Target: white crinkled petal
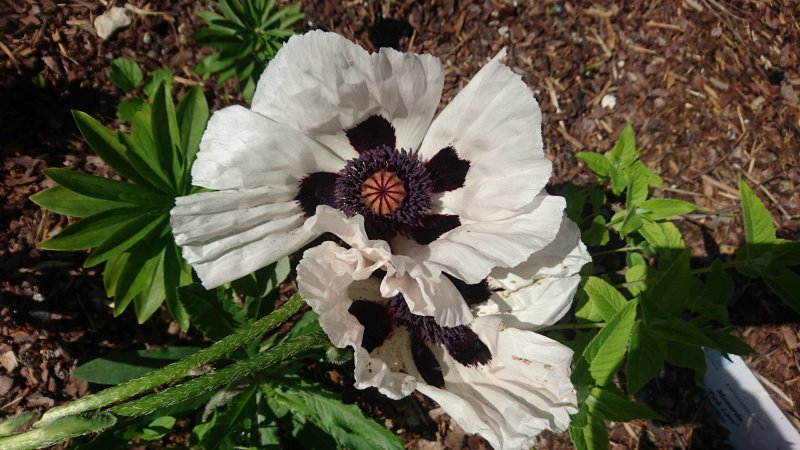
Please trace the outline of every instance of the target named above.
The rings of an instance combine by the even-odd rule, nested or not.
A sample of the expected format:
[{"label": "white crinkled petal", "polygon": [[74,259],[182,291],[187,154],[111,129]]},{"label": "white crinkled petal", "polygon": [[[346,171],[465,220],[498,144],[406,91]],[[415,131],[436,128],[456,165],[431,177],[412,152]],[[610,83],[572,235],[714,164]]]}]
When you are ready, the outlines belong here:
[{"label": "white crinkled petal", "polygon": [[346,164],[343,160],[319,143],[289,127],[277,123],[259,114],[240,106],[231,106],[213,113],[202,138],[197,158],[192,167],[192,184],[216,190],[235,189],[249,189],[266,186],[282,187],[289,186],[297,188],[301,179],[309,173],[318,172],[338,172]]},{"label": "white crinkled petal", "polygon": [[535,329],[553,324],[565,314],[571,305],[574,294],[580,282],[580,271],[583,265],[591,261],[591,257],[580,239],[580,231],[575,223],[565,218],[554,241],[541,250],[535,253],[524,263],[511,269],[496,269],[489,275],[489,281],[494,291],[490,299],[476,308],[479,316],[495,315],[500,317],[510,326],[522,329]]},{"label": "white crinkled petal", "polygon": [[565,202],[563,198],[543,194],[536,197],[527,210],[512,218],[501,220],[469,223],[462,221],[462,225],[444,234],[437,240],[427,245],[420,245],[408,239],[397,238],[392,242],[395,253],[407,256],[425,267],[433,274],[444,271],[468,283],[478,283],[488,276],[491,271],[498,267],[514,267],[526,261],[531,254],[542,249],[554,240],[561,224]]},{"label": "white crinkled petal", "polygon": [[206,288],[212,288],[244,276],[293,252],[312,240],[319,235],[302,228],[306,219],[301,209],[293,199],[292,188],[263,187],[249,190],[235,190],[201,193],[177,198],[175,207],[171,211],[171,224],[176,243],[182,247],[183,256],[194,268]]},{"label": "white crinkled petal", "polygon": [[[470,308],[452,282],[440,273],[433,274],[410,258],[396,254],[391,257],[392,266],[397,272],[395,276],[385,276],[381,285],[381,293],[386,299],[402,293],[411,311],[417,315],[432,316],[440,325],[449,327],[468,324],[473,318]],[[315,216],[309,219],[306,225],[307,229],[312,230],[317,234],[328,232],[336,235],[351,247],[359,249],[369,258],[378,258],[372,254],[378,252],[381,256],[392,253],[386,241],[368,239],[364,226],[364,217],[359,215],[349,218],[339,211],[323,204],[317,207]]]},{"label": "white crinkled petal", "polygon": [[372,115],[381,115],[395,126],[398,148],[417,150],[430,123],[440,99],[444,76],[440,60],[430,55],[408,54],[385,48],[373,55],[338,34],[312,30],[304,35],[295,35],[282,47],[261,76],[253,100],[253,110],[310,136],[329,147],[345,160],[357,155],[343,133]]},{"label": "white crinkled petal", "polygon": [[445,388],[441,389],[420,382],[416,389],[436,401],[467,432],[481,434],[496,450],[529,448],[535,441],[535,436],[544,430],[564,431],[570,423],[569,415],[577,412],[576,393],[570,381],[571,350],[562,344],[532,332],[505,327],[501,320],[491,317],[477,318],[471,326],[489,348],[493,356],[492,361],[485,366],[467,367],[459,364],[440,348],[436,350],[444,372]]},{"label": "white crinkled petal", "polygon": [[441,149],[452,145],[460,157],[471,162],[463,188],[444,193],[441,200],[443,208],[457,214],[464,220],[496,220],[510,217],[526,206],[544,187],[551,175],[551,162],[544,157],[541,133],[541,111],[532,93],[520,77],[499,61],[506,53],[502,51],[483,67],[467,85],[432,122],[420,149],[422,159],[430,159]]},{"label": "white crinkled petal", "polygon": [[[364,328],[349,311],[352,301],[348,294],[348,289],[355,281],[368,279],[373,272],[378,269],[392,269],[387,265],[388,259],[373,260],[367,259],[361,251],[355,248],[345,249],[327,240],[319,246],[307,250],[297,268],[298,275],[297,280],[299,293],[319,316],[320,324],[334,345],[341,348],[348,347],[354,348],[355,379],[357,388],[377,387],[379,391],[393,399],[397,399],[409,395],[416,387],[416,381],[412,376],[400,372],[396,364],[403,359],[399,353],[403,337],[401,333],[393,333],[392,338],[383,344],[381,355],[373,357],[361,346],[363,338]],[[387,270],[387,275],[392,274]]]}]

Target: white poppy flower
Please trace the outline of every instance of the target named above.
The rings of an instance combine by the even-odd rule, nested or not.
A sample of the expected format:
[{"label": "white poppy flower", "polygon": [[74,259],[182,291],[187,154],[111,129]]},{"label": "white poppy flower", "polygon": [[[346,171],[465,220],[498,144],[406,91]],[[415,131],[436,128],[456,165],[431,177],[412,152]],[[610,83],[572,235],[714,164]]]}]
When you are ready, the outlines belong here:
[{"label": "white poppy flower", "polygon": [[[217,191],[177,198],[171,221],[176,240],[208,289],[243,276],[303,247],[325,230],[304,225],[322,204],[333,207],[350,216],[362,215],[370,238],[388,241],[394,253],[409,257],[418,276],[428,275],[434,280],[447,275],[472,283],[482,282],[494,268],[513,268],[553,241],[561,224],[564,199],[547,195],[543,189],[551,174],[551,163],[544,157],[541,135],[541,115],[537,102],[521,78],[500,62],[504,51],[487,63],[445,109],[433,120],[443,86],[443,69],[439,60],[429,55],[406,54],[385,48],[374,54],[336,34],[314,31],[290,39],[272,60],[259,81],[251,110],[235,105],[212,114],[192,170],[193,184]],[[463,307],[454,307],[440,324],[450,326],[468,324],[473,318]],[[435,307],[421,305],[414,313],[434,314]]]},{"label": "white poppy flower", "polygon": [[487,281],[470,285],[450,277],[439,281],[442,285],[454,285],[462,295],[462,302],[474,306],[477,317],[468,325],[443,327],[431,317],[413,314],[409,308],[415,294],[412,290],[396,293],[390,286],[420,282],[396,266],[409,263],[407,256],[392,254],[384,242],[367,240],[362,217],[348,220],[321,208],[317,212],[318,225],[337,229],[350,249],[329,241],[306,251],[297,269],[299,293],[320,316],[320,324],[335,346],[354,348],[355,386],[359,388],[375,387],[387,396],[397,399],[417,390],[438,402],[446,412],[468,432],[481,434],[495,449],[518,449],[530,447],[539,433],[546,429],[561,431],[569,427],[569,415],[576,412],[576,393],[569,379],[572,352],[566,347],[531,330],[555,323],[568,309],[580,278],[578,272],[588,257],[573,223],[565,219],[556,243],[549,245],[518,267],[502,273],[497,272]]}]

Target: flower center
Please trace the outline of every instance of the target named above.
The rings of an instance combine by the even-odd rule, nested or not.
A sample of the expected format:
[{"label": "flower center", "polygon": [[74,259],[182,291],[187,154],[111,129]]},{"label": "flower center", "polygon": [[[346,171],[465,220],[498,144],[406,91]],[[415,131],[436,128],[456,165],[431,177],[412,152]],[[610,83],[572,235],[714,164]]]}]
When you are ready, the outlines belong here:
[{"label": "flower center", "polygon": [[365,204],[374,214],[382,216],[387,216],[399,208],[406,196],[405,182],[395,173],[385,170],[379,170],[366,179],[361,186],[361,195]]}]

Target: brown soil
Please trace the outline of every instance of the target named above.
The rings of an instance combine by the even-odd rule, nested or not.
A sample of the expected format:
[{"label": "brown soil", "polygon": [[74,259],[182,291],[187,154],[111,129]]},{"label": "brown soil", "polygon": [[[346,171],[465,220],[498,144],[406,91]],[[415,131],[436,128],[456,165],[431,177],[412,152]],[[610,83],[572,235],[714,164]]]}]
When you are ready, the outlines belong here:
[{"label": "brown soil", "polygon": [[[698,258],[732,255],[743,236],[737,208],[737,178],[746,179],[765,202],[782,237],[800,238],[800,75],[798,68],[800,10],[793,1],[743,1],[720,3],[714,0],[592,2],[487,0],[478,2],[436,1],[386,1],[381,8],[369,2],[305,1],[304,29],[321,28],[338,32],[372,50],[376,43],[439,56],[446,66],[445,100],[453,97],[485,62],[504,46],[508,49],[507,63],[532,87],[544,111],[544,141],[555,168],[553,184],[590,181],[591,175],[573,157],[577,150],[607,151],[626,122],[633,124],[645,162],[666,180],[658,195],[692,200],[716,214],[692,217],[681,225]],[[0,150],[3,156],[2,209],[0,213],[0,360],[0,410],[6,413],[33,408],[46,408],[86,394],[90,386],[69,376],[72,367],[109,352],[197,341],[197,335],[185,336],[162,315],[139,327],[131,313],[113,319],[97,271],[82,269],[83,254],[40,251],[35,244],[69,223],[66,218],[44,212],[27,200],[30,195],[51,185],[40,172],[47,167],[65,167],[113,177],[113,173],[83,143],[69,114],[70,108],[84,111],[113,126],[115,106],[123,95],[108,79],[108,63],[115,57],[135,58],[146,72],[166,65],[175,72],[178,89],[201,82],[214,109],[240,101],[234,81],[217,88],[191,71],[208,49],[199,48],[189,37],[202,24],[195,12],[203,6],[193,0],[135,2],[134,24],[104,42],[93,33],[92,20],[106,9],[101,3],[78,1],[25,0],[0,4]],[[760,285],[740,278],[732,315],[742,337],[757,351],[746,359],[754,370],[773,385],[769,392],[794,424],[800,428],[800,358],[797,353],[800,320]],[[667,423],[641,421],[609,425],[613,448],[724,448],[724,434],[689,373],[668,369],[647,387],[641,397],[666,417]],[[358,401],[402,434],[409,448],[483,448],[484,442],[465,435],[422,397],[397,403],[345,389],[346,397]],[[540,448],[570,448],[568,436],[548,434],[541,437]],[[179,436],[164,445],[185,446]]]}]

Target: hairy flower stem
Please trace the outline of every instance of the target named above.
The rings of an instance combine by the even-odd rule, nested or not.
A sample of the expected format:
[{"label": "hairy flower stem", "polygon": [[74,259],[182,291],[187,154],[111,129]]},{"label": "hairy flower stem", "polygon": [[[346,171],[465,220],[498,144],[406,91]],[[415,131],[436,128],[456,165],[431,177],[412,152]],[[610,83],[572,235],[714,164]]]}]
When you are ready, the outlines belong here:
[{"label": "hairy flower stem", "polygon": [[111,408],[110,412],[116,415],[132,417],[140,417],[200,395],[242,378],[259,372],[309,349],[322,348],[331,344],[324,332],[320,331],[297,337],[262,353],[224,368],[212,374],[197,378],[154,394]]},{"label": "hairy flower stem", "polygon": [[201,366],[229,354],[246,343],[258,338],[267,332],[273,330],[299,310],[305,304],[299,295],[295,295],[281,307],[265,317],[241,328],[235,332],[210,346],[168,366],[145,375],[72,402],[51,409],[44,414],[41,420],[35,423],[33,427],[39,427],[57,418],[97,409],[128,399],[156,387],[179,380],[190,375]]}]

